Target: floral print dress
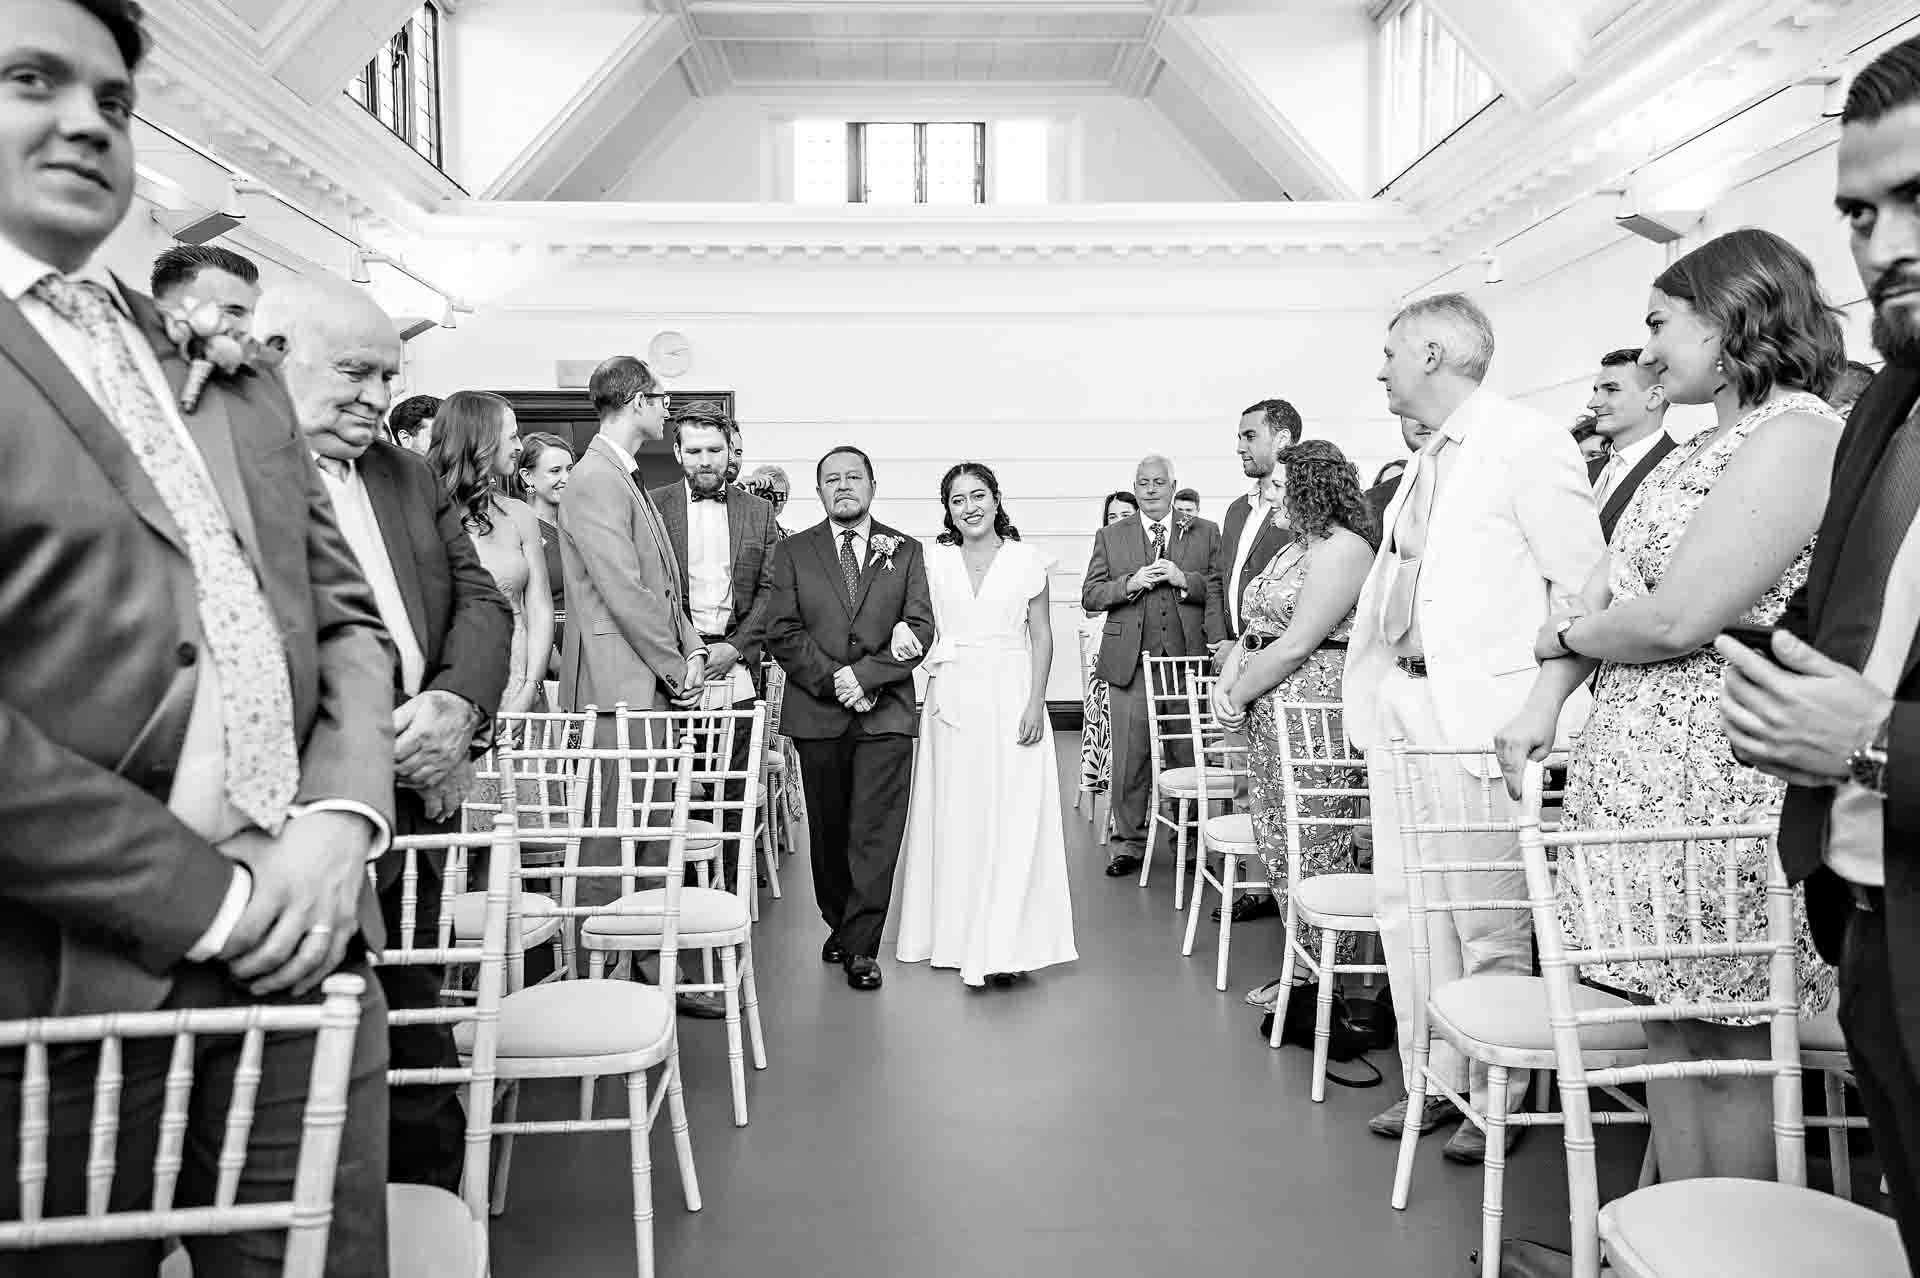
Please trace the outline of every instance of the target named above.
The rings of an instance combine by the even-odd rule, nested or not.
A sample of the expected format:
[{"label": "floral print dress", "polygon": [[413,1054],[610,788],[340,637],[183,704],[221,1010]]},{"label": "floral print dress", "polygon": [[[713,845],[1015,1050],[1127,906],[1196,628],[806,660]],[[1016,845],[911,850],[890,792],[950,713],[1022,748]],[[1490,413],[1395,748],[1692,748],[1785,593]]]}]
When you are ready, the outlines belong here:
[{"label": "floral print dress", "polygon": [[[1354,616],[1351,611],[1327,638],[1338,645],[1319,648],[1289,677],[1251,703],[1247,721],[1250,805],[1256,841],[1275,899],[1284,900],[1288,873],[1284,775],[1280,737],[1282,703],[1341,703],[1345,654]],[[1312,559],[1311,548],[1298,540],[1279,553],[1245,589],[1242,599],[1243,630],[1277,636],[1287,629]],[[1302,827],[1301,865],[1305,876],[1350,871],[1349,826],[1323,824],[1327,818],[1353,818],[1359,815],[1358,798],[1315,797],[1300,800]],[[1311,789],[1346,785],[1346,778],[1332,776],[1334,769],[1301,769],[1300,780]],[[1351,963],[1357,934],[1340,933],[1335,962]],[[1319,956],[1320,929],[1303,925],[1300,941],[1308,953]],[[1336,738],[1342,728],[1336,711],[1329,725]],[[1308,750],[1304,740],[1294,742],[1296,752]]]},{"label": "floral print dress", "polygon": [[[1719,702],[1724,660],[1710,648],[1654,664],[1603,663],[1599,670],[1592,717],[1573,747],[1563,824],[1573,830],[1740,823],[1770,819],[1783,801],[1784,783],[1736,762],[1721,724]],[[1793,411],[1841,420],[1823,400],[1803,392],[1784,395],[1752,411],[1717,439],[1712,430],[1677,448],[1645,479],[1622,516],[1613,537],[1609,586],[1615,604],[1646,596],[1656,589],[1692,518],[1747,438],[1764,422]],[[1586,874],[1568,873],[1559,891],[1565,934],[1603,946],[1654,942],[1654,904],[1648,884],[1617,873],[1608,847],[1586,849]],[[1768,992],[1765,958],[1738,957],[1680,964],[1618,964],[1585,968],[1588,980],[1662,1003],[1763,1000]],[[1706,936],[1725,940],[1727,904],[1731,901],[1742,937],[1764,933],[1769,842],[1696,844]],[[1814,955],[1802,898],[1795,893],[1801,1007],[1810,1014],[1827,1006],[1834,996],[1835,973]],[[1743,625],[1772,626],[1807,576],[1813,549],[1810,540],[1775,584],[1739,619]],[[1680,846],[1670,846],[1662,875],[1668,925],[1683,927],[1685,867]],[[1620,913],[1630,918],[1632,936],[1622,936]]]}]

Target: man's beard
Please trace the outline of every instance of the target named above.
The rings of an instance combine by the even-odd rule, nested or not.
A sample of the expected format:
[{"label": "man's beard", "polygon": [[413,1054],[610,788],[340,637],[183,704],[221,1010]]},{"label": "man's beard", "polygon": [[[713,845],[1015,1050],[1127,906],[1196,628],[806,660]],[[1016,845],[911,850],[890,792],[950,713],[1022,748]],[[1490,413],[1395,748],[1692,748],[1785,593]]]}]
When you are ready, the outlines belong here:
[{"label": "man's beard", "polygon": [[1873,345],[1887,360],[1909,366],[1920,367],[1920,319],[1909,309],[1905,307],[1892,311],[1876,306],[1871,326],[1871,340]]},{"label": "man's beard", "polygon": [[691,488],[702,493],[710,493],[718,491],[726,482],[720,473],[708,471],[709,472],[697,472],[688,476],[688,481]]}]

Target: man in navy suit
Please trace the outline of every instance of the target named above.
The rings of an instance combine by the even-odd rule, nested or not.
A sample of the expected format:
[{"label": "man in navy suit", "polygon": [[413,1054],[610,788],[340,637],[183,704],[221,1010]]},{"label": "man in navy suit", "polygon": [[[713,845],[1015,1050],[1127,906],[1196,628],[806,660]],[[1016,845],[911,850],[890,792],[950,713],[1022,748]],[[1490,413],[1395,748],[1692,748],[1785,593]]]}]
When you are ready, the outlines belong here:
[{"label": "man in navy suit", "polygon": [[1609,442],[1609,457],[1589,466],[1603,536],[1610,541],[1616,525],[1640,484],[1677,445],[1665,426],[1668,399],[1652,370],[1642,367],[1640,348],[1623,348],[1603,355],[1588,406],[1598,433]]},{"label": "man in navy suit", "polygon": [[1236,447],[1245,475],[1253,481],[1253,490],[1236,498],[1228,507],[1212,561],[1208,564],[1204,622],[1208,648],[1218,662],[1240,633],[1240,604],[1245,588],[1292,539],[1284,523],[1283,493],[1286,469],[1276,461],[1278,454],[1301,439],[1304,425],[1296,409],[1284,399],[1268,399],[1244,409],[1237,426]]}]

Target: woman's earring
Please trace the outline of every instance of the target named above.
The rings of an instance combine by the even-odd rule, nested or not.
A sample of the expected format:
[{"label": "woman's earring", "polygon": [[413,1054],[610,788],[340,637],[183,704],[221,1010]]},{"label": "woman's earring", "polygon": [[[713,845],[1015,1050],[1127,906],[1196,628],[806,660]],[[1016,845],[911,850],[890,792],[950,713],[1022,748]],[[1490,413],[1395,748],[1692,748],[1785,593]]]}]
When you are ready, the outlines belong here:
[{"label": "woman's earring", "polygon": [[1715,371],[1721,374],[1725,373],[1724,359],[1716,358]]}]

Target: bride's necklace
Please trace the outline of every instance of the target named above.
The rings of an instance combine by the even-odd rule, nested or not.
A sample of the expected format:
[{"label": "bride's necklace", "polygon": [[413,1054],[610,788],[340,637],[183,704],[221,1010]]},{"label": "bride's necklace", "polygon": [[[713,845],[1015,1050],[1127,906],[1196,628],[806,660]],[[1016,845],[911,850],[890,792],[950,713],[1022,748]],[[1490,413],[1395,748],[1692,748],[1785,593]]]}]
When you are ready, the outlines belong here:
[{"label": "bride's necklace", "polygon": [[976,590],[983,582],[1003,544],[999,539],[995,539],[985,551],[976,551],[963,544],[961,553],[972,583]]}]

